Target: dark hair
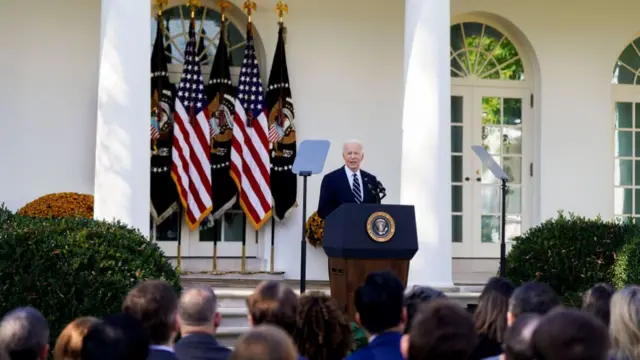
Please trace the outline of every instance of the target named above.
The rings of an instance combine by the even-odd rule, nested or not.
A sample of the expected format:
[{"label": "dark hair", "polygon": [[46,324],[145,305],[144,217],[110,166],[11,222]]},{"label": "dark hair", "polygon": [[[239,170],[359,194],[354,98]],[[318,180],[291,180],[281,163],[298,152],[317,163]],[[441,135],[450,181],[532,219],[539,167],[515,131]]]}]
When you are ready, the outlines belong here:
[{"label": "dark hair", "polygon": [[217,298],[211,287],[201,287],[199,288],[191,288],[183,292],[179,300],[178,313],[181,321],[184,325],[191,326],[201,326],[209,324],[213,324],[213,320],[217,306]]},{"label": "dark hair", "polygon": [[253,328],[241,336],[236,343],[235,347],[228,360],[296,360],[298,357],[295,347],[290,337],[280,328],[275,325],[264,324]]},{"label": "dark hair", "polygon": [[81,353],[82,360],[111,360],[115,359],[124,360],[134,360],[147,359],[149,350],[150,341],[147,333],[141,323],[131,315],[126,313],[121,313],[106,317],[103,321],[98,322],[91,326],[89,330],[83,339]]},{"label": "dark hair", "polygon": [[400,325],[402,321],[402,316],[404,305],[404,286],[398,277],[389,271],[371,272],[366,278],[365,283],[358,288],[355,293],[355,306],[356,310],[359,315],[362,327],[372,334],[376,334]]},{"label": "dark hair", "polygon": [[478,334],[484,334],[490,339],[502,344],[504,334],[507,328],[507,321],[506,316],[509,306],[509,300],[513,292],[515,287],[509,280],[499,277],[492,277],[485,286],[478,300],[478,305],[474,314],[474,319]]},{"label": "dark hair", "polygon": [[576,309],[567,309],[559,308],[550,312],[542,318],[533,335],[533,346],[535,359],[540,360],[603,360],[607,358],[609,343],[607,329],[604,324],[592,315]]},{"label": "dark hair", "polygon": [[275,281],[264,281],[256,287],[255,291],[247,299],[247,307],[254,326],[265,324],[270,324],[278,326],[288,333],[293,338],[295,338],[297,323],[297,314],[299,307],[299,301],[298,297],[292,289],[283,283]]},{"label": "dark hair", "polygon": [[413,323],[409,336],[410,341],[409,348],[408,360],[419,360],[423,359],[436,360],[466,360],[476,345],[476,332],[472,317],[466,310],[456,303],[446,299],[435,299],[420,306]]},{"label": "dark hair", "polygon": [[553,289],[545,283],[535,282],[528,282],[515,289],[509,301],[509,312],[515,317],[524,313],[534,313],[544,315],[552,309],[560,304],[560,299]]},{"label": "dark hair", "polygon": [[164,344],[170,341],[175,331],[176,323],[175,315],[176,315],[178,301],[177,296],[171,285],[164,281],[158,280],[151,280],[138,283],[128,294],[125,299],[122,307],[122,311],[130,314],[140,321],[142,325],[149,334],[149,338],[152,344]]},{"label": "dark hair", "polygon": [[605,325],[609,326],[610,316],[610,305],[611,299],[616,290],[612,285],[600,282],[584,293],[583,300],[582,309],[587,312],[592,314],[602,321]]},{"label": "dark hair", "polygon": [[300,354],[310,360],[323,360],[344,359],[352,346],[352,335],[349,321],[334,299],[327,295],[319,292],[312,292],[300,297],[300,308],[298,313],[296,341]]},{"label": "dark hair", "polygon": [[406,294],[404,298],[404,302],[407,312],[407,322],[403,333],[409,333],[411,327],[411,323],[420,305],[434,299],[442,298],[446,298],[446,295],[440,291],[427,286],[414,286],[411,291]]},{"label": "dark hair", "polygon": [[0,323],[0,350],[9,356],[9,358],[19,360],[34,360],[39,358],[49,341],[49,326],[47,321],[39,311],[32,307],[15,308],[5,315]]},{"label": "dark hair", "polygon": [[521,314],[515,321],[506,331],[504,337],[503,346],[505,358],[507,360],[533,360],[532,337],[535,330],[540,321],[541,316],[537,314],[528,313],[530,314]]}]

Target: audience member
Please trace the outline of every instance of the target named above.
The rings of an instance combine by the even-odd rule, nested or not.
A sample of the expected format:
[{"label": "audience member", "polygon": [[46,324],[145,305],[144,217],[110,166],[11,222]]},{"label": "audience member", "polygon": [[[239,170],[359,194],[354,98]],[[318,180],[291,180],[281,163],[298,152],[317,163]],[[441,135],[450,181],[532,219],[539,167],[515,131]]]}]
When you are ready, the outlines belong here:
[{"label": "audience member", "polygon": [[535,360],[607,360],[608,344],[607,330],[603,323],[592,315],[576,309],[569,309],[557,308],[543,316],[533,334],[532,342]]},{"label": "audience member", "polygon": [[173,349],[173,344],[178,331],[177,316],[178,299],[174,290],[167,282],[158,280],[151,280],[142,282],[137,285],[129,292],[124,301],[122,309],[124,313],[129,313],[139,320],[147,333],[149,337],[151,345],[149,356],[149,360],[177,359]]},{"label": "audience member", "polygon": [[216,331],[221,322],[221,315],[217,310],[217,299],[215,294],[210,287],[203,287],[201,288],[192,288],[187,290],[181,295],[178,307],[178,320],[182,337],[175,345],[175,351],[179,360],[226,360],[232,351],[226,347],[220,345],[215,338]]},{"label": "audience member", "polygon": [[309,360],[323,360],[344,359],[352,347],[352,336],[350,324],[346,316],[339,308],[335,300],[329,296],[319,292],[310,292],[300,297],[300,307],[297,320],[296,344],[301,354]]},{"label": "audience member", "polygon": [[369,273],[364,284],[357,289],[355,295],[356,320],[370,336],[368,346],[358,350],[349,356],[348,360],[360,360],[378,358],[387,360],[402,359],[400,348],[400,343],[407,317],[404,305],[404,286],[398,277],[387,271]]},{"label": "audience member", "polygon": [[[130,314],[124,313],[119,313],[105,318],[101,321],[94,323],[89,329],[82,342],[81,355],[81,360],[140,360],[147,359],[149,355],[149,349],[150,343],[148,335],[140,322]],[[167,357],[157,357],[160,359],[167,359]]]},{"label": "audience member", "polygon": [[83,339],[91,326],[100,321],[96,318],[92,317],[82,317],[74,320],[66,326],[58,337],[54,348],[53,355],[53,360],[81,360],[81,351]]},{"label": "audience member", "polygon": [[15,309],[6,314],[0,323],[0,353],[4,353],[12,360],[43,360],[47,359],[49,348],[49,326],[47,321],[39,311],[32,307],[24,307]]},{"label": "audience member", "polygon": [[289,335],[279,327],[267,324],[263,324],[255,327],[240,337],[236,344],[235,348],[228,360],[296,360],[298,355],[292,340]]},{"label": "audience member", "polygon": [[407,322],[404,331],[405,334],[410,332],[411,322],[421,304],[425,303],[433,299],[446,298],[446,295],[440,291],[427,286],[414,286],[405,296],[404,301],[406,309],[407,315]]},{"label": "audience member", "polygon": [[599,283],[594,286],[583,294],[583,300],[582,309],[587,312],[592,314],[601,320],[607,326],[609,325],[610,317],[610,305],[611,299],[616,290],[612,285],[604,283]]},{"label": "audience member", "polygon": [[473,350],[476,343],[476,335],[475,326],[471,315],[459,305],[447,299],[436,299],[423,304],[416,315],[409,333],[402,338],[402,352],[407,360],[466,360]]},{"label": "audience member", "polygon": [[611,299],[610,323],[609,327],[612,358],[618,360],[631,360],[640,359],[640,286],[629,286],[616,292]]},{"label": "audience member", "polygon": [[278,326],[290,335],[293,340],[295,338],[297,325],[297,315],[299,307],[299,301],[298,297],[292,289],[283,283],[275,281],[264,281],[256,287],[255,291],[247,299],[247,305],[249,313],[249,321],[251,326],[256,326],[264,324],[269,324]]},{"label": "audience member", "polygon": [[521,314],[510,327],[506,329],[503,342],[504,356],[503,360],[534,360],[532,345],[532,337],[535,330],[540,321],[541,315],[530,313],[528,314]]},{"label": "audience member", "polygon": [[544,315],[552,309],[561,304],[560,300],[557,294],[548,284],[539,282],[528,282],[515,289],[509,300],[509,309],[507,313],[507,322],[509,327],[520,314],[529,313]]},{"label": "audience member", "polygon": [[513,284],[507,279],[500,277],[492,277],[485,286],[478,300],[478,305],[474,314],[474,319],[478,336],[478,342],[468,360],[479,360],[487,357],[499,355],[502,353],[503,336],[507,328],[507,314],[509,306],[509,300],[515,288]]}]

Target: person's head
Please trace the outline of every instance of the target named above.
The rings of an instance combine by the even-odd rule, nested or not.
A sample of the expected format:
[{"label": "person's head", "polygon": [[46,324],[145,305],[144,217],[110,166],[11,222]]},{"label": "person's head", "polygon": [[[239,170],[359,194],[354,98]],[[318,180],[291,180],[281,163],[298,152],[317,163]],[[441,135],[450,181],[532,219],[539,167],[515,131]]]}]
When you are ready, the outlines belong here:
[{"label": "person's head", "polygon": [[159,280],[149,280],[137,284],[128,294],[123,302],[122,311],[131,314],[142,323],[142,325],[148,333],[151,343],[157,345],[162,345],[171,344],[175,338],[178,328],[176,317],[178,300],[175,291],[167,282]]},{"label": "person's head", "polygon": [[515,288],[513,284],[507,279],[500,277],[492,277],[485,286],[478,300],[478,305],[474,314],[474,319],[478,334],[486,335],[490,339],[502,343],[504,333],[507,327],[507,314],[509,306],[509,300]]},{"label": "person's head", "polygon": [[356,171],[360,169],[360,165],[364,157],[363,145],[360,141],[356,140],[349,140],[344,143],[342,155],[346,166],[353,171]]},{"label": "person's head", "polygon": [[297,325],[297,315],[299,307],[299,301],[298,297],[292,289],[282,282],[274,281],[264,281],[256,287],[255,291],[247,299],[247,306],[249,313],[249,320],[250,326],[257,326],[263,324],[271,324],[280,327],[293,338],[295,337]]},{"label": "person's head", "polygon": [[181,334],[184,335],[195,332],[200,332],[209,333],[213,335],[220,324],[221,320],[221,315],[217,310],[217,298],[211,287],[200,287],[198,288],[191,288],[183,292],[180,298],[178,308],[178,321],[180,326]]},{"label": "person's head", "polygon": [[300,308],[298,314],[296,341],[300,354],[310,360],[321,360],[344,359],[351,348],[353,342],[350,324],[346,316],[339,308],[335,300],[329,296],[318,292],[311,292],[300,297]]},{"label": "person's head", "polygon": [[514,290],[509,300],[509,309],[507,313],[507,320],[509,327],[521,313],[534,313],[543,315],[560,304],[560,299],[554,290],[548,284],[539,282],[527,282]]},{"label": "person's head", "polygon": [[415,286],[405,295],[404,302],[406,308],[407,318],[406,327],[405,325],[404,333],[408,333],[410,331],[411,323],[420,305],[434,299],[442,298],[446,298],[446,295],[440,291],[427,286]]},{"label": "person's head", "polygon": [[81,356],[82,360],[134,360],[147,359],[148,355],[150,342],[147,332],[140,321],[130,314],[124,313],[120,313],[106,317],[101,321],[94,323],[84,337],[82,343]]},{"label": "person's head", "polygon": [[228,360],[297,360],[298,356],[295,346],[290,336],[277,326],[267,324],[263,324],[253,328],[241,336],[236,343],[233,351]]},{"label": "person's head", "polygon": [[47,321],[39,311],[32,307],[25,307],[12,310],[4,316],[0,323],[0,351],[4,352],[11,360],[43,360],[47,358],[49,347],[49,326]]},{"label": "person's head", "polygon": [[409,334],[404,334],[401,343],[401,350],[406,360],[466,360],[473,350],[476,344],[476,332],[471,314],[459,305],[447,299],[435,299],[421,305],[411,327]]},{"label": "person's head", "polygon": [[604,322],[608,327],[610,319],[610,305],[611,299],[616,290],[612,285],[604,283],[598,283],[586,292],[584,294],[582,308],[583,310],[592,314]]},{"label": "person's head", "polygon": [[535,330],[540,321],[541,315],[529,313],[531,314],[521,314],[510,327],[508,327],[505,333],[503,342],[504,356],[504,360],[533,360],[532,337]]},{"label": "person's head", "polygon": [[100,321],[96,318],[92,317],[82,317],[74,320],[65,327],[58,337],[54,348],[53,355],[53,360],[81,360],[81,355],[82,341],[91,326]]},{"label": "person's head", "polygon": [[631,358],[635,359],[640,358],[640,287],[636,286],[629,286],[616,292],[611,299],[609,332],[612,352],[619,358]]},{"label": "person's head", "polygon": [[355,295],[356,321],[370,334],[376,334],[388,331],[403,331],[406,321],[406,310],[404,307],[404,286],[398,277],[389,271],[371,272],[366,278],[365,283],[356,290]]},{"label": "person's head", "polygon": [[535,360],[607,360],[608,344],[607,330],[603,323],[592,315],[577,309],[563,308],[557,308],[542,317],[533,334],[532,343]]}]

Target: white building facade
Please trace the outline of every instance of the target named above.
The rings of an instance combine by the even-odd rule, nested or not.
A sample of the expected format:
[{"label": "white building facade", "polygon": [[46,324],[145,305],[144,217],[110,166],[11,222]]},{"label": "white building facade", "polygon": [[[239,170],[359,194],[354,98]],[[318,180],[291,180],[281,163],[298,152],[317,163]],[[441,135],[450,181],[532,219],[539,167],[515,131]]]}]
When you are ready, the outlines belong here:
[{"label": "white building facade", "polygon": [[[341,142],[356,137],[365,144],[364,169],[377,175],[388,191],[384,202],[415,205],[420,249],[411,263],[410,282],[440,286],[481,281],[496,272],[499,252],[500,187],[471,151],[471,145],[483,145],[511,176],[507,210],[507,237],[512,238],[563,210],[587,216],[640,216],[640,29],[635,14],[640,12],[640,2],[583,0],[579,8],[569,2],[546,0],[515,3],[507,0],[404,0],[392,5],[383,0],[289,0],[290,13],[285,16],[288,64],[296,116],[297,139],[328,139],[332,142],[325,173],[341,166]],[[184,270],[209,270],[214,238],[219,241],[220,269],[238,270],[243,236],[251,270],[269,270],[272,221],[256,233],[236,208],[229,211],[213,228],[192,232],[174,216],[159,226],[149,226],[149,65],[156,24],[154,2],[123,0],[28,1],[1,4],[0,103],[4,117],[0,134],[0,163],[4,176],[0,200],[13,210],[46,193],[69,191],[95,194],[95,217],[125,221],[155,239],[170,257],[176,257],[179,237]],[[292,280],[300,277],[301,205],[275,227],[275,268]],[[277,39],[276,0],[256,0],[258,10],[253,14],[262,78],[266,84]],[[189,15],[183,0],[170,0],[165,14],[171,41],[166,43],[173,60],[169,67],[171,80],[178,82]],[[203,0],[198,20],[206,30],[202,69],[207,79],[215,51],[221,11],[215,0]],[[237,81],[247,21],[239,0],[228,10],[233,78]],[[323,250],[308,247],[307,279],[327,280],[327,261]],[[316,208],[321,176],[309,179],[308,215]],[[302,204],[302,184],[298,188],[298,204]]]}]

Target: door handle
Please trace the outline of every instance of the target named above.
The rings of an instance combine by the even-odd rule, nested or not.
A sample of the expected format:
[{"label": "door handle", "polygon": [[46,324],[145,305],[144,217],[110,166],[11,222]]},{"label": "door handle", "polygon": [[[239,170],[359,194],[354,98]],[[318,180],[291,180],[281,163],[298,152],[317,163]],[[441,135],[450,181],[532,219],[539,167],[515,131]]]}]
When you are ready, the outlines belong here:
[{"label": "door handle", "polygon": [[470,181],[470,177],[465,177],[465,181]]},{"label": "door handle", "polygon": [[478,176],[476,179],[477,182],[480,182],[481,180],[480,176],[479,178]]}]

